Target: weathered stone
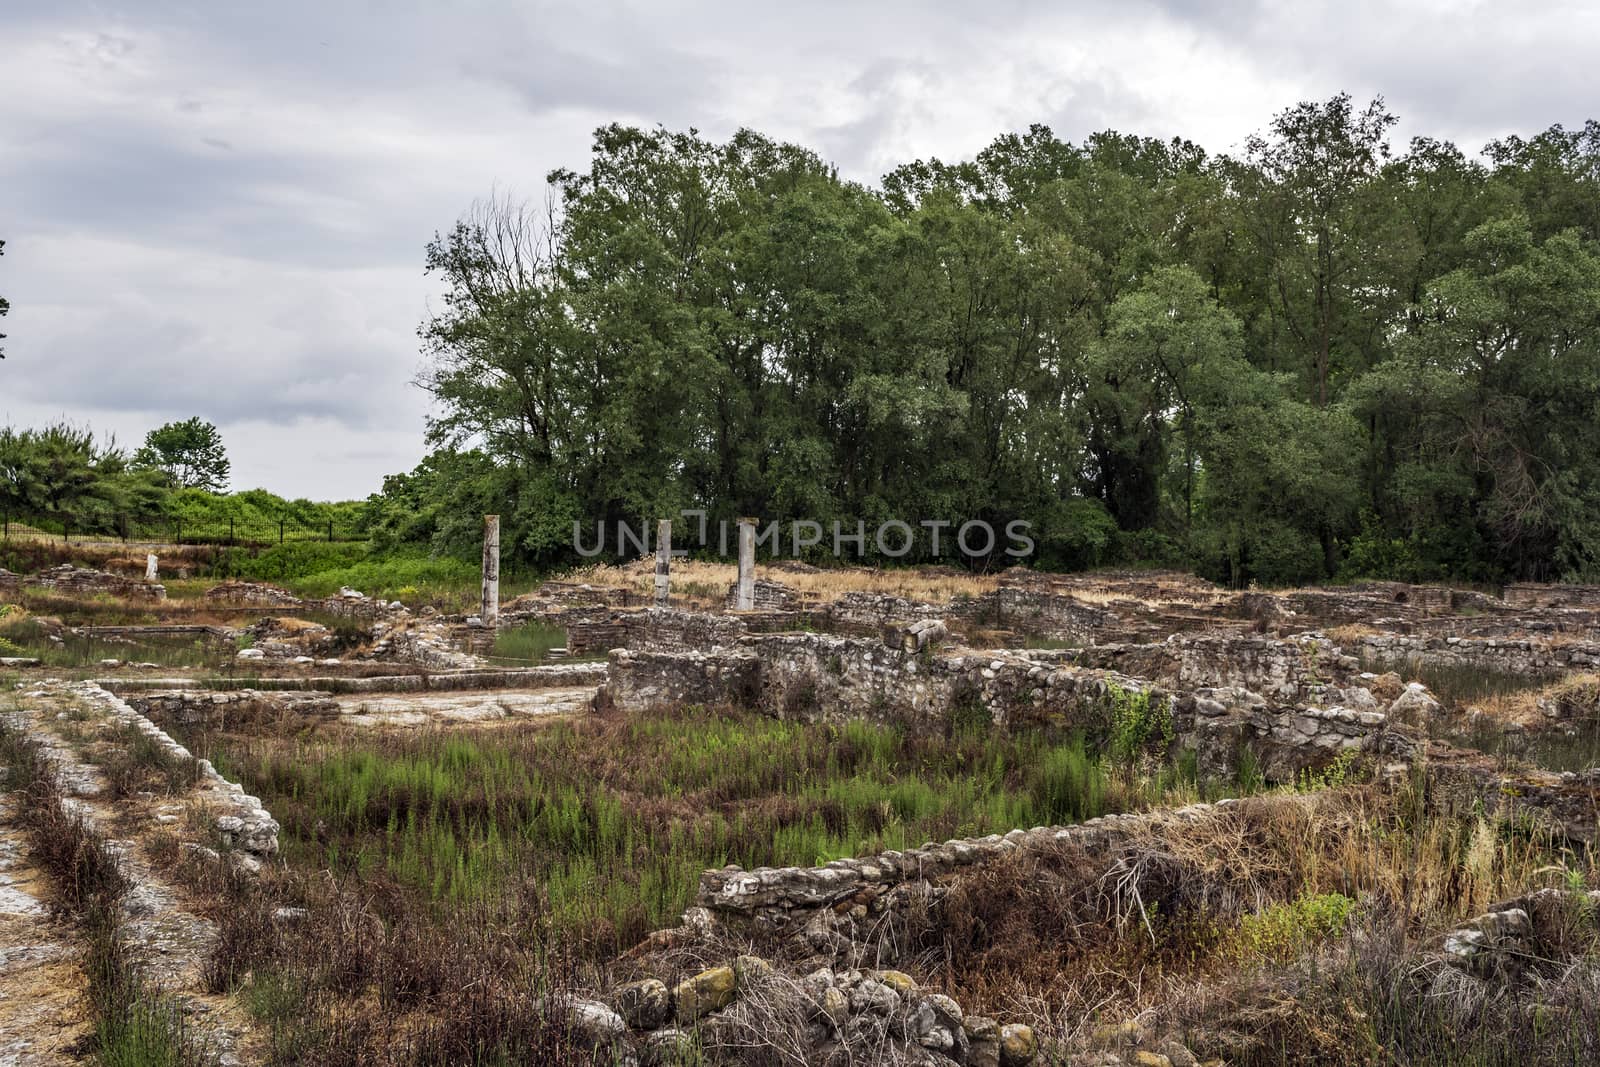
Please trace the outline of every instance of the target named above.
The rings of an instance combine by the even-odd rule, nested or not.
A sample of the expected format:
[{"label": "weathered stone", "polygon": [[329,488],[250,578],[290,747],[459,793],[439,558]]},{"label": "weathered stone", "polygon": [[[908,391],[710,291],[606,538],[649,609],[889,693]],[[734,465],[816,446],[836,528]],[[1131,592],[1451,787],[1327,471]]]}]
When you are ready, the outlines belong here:
[{"label": "weathered stone", "polygon": [[594,1045],[604,1047],[624,1037],[627,1032],[627,1027],[622,1017],[604,1004],[597,1001],[570,999],[563,1005],[563,1014],[568,1026]]},{"label": "weathered stone", "polygon": [[665,1029],[647,1034],[639,1043],[640,1062],[643,1067],[687,1067],[698,1061],[698,1047],[692,1034],[678,1029]]},{"label": "weathered stone", "polygon": [[900,1006],[900,997],[895,988],[875,979],[868,978],[858,983],[849,991],[850,1009],[856,1013],[870,1013],[882,1016],[892,1015]]},{"label": "weathered stone", "polygon": [[766,960],[760,957],[752,955],[741,955],[735,959],[733,965],[736,977],[737,985],[741,988],[755,981],[773,974],[772,965]]},{"label": "weathered stone", "polygon": [[1022,1024],[1005,1024],[1000,1031],[1000,1061],[1003,1067],[1024,1067],[1033,1061],[1038,1051],[1038,1042],[1032,1027]]},{"label": "weathered stone", "polygon": [[652,978],[626,984],[613,991],[610,998],[611,1005],[631,1028],[638,1030],[653,1030],[664,1025],[672,1016],[672,994],[663,982]]},{"label": "weathered stone", "polygon": [[873,973],[876,979],[900,993],[907,993],[916,989],[917,985],[914,979],[909,975],[899,970],[881,970]]},{"label": "weathered stone", "polygon": [[1000,1026],[992,1019],[986,1017],[969,1015],[964,1018],[963,1025],[969,1044],[967,1060],[968,1067],[999,1067],[1001,1060]]},{"label": "weathered stone", "polygon": [[673,991],[676,1017],[680,1023],[693,1022],[712,1012],[720,1010],[732,1003],[736,995],[737,979],[734,969],[728,966],[720,966],[703,971],[681,982]]}]

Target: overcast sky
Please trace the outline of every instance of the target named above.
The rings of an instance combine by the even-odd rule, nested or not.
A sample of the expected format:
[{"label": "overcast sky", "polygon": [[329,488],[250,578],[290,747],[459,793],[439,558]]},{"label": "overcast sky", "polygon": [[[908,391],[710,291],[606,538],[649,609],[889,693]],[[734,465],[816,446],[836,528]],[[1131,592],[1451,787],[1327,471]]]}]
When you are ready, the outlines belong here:
[{"label": "overcast sky", "polygon": [[690,127],[719,138],[744,125],[815,148],[850,177],[869,181],[912,157],[968,157],[999,133],[1042,121],[1074,141],[1098,129],[1194,138],[1212,151],[1229,151],[1296,100],[1382,93],[1403,119],[1399,134],[1447,137],[1473,152],[1490,138],[1600,116],[1594,57],[1600,54],[1600,16],[1595,5],[1418,3],[1257,4],[1239,0],[1151,3],[785,3],[619,4],[302,2],[81,3],[8,0],[0,8],[0,293],[12,301],[0,371],[0,422],[34,426],[64,415],[136,445],[151,426],[196,414],[219,424],[233,461],[234,485],[320,499],[362,497],[421,458],[426,399],[411,383],[420,363],[415,332],[435,288],[422,273],[423,245],[475,199],[497,190],[538,198],[551,167],[585,168],[590,131],[608,121]]}]

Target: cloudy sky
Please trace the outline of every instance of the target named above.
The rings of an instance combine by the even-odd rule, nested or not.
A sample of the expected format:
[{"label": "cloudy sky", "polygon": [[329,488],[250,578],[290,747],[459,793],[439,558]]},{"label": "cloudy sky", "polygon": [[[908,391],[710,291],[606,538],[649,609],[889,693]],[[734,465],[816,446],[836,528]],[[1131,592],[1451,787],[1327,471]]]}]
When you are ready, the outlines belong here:
[{"label": "cloudy sky", "polygon": [[1600,116],[1591,63],[1600,50],[1600,9],[1591,4],[1381,3],[1277,4],[1238,0],[1077,3],[711,3],[311,2],[7,0],[0,8],[0,292],[12,301],[0,374],[0,422],[31,426],[64,416],[136,444],[152,425],[197,414],[220,425],[234,463],[234,485],[320,499],[361,497],[420,458],[427,398],[410,384],[420,364],[415,332],[435,288],[421,272],[423,245],[474,200],[496,190],[539,199],[550,168],[585,166],[590,131],[608,121],[688,127],[719,137],[745,125],[816,148],[849,176],[869,181],[907,158],[969,156],[1000,132],[1043,121],[1073,140],[1101,128],[1192,139],[1226,152],[1295,100],[1382,93],[1403,119],[1400,134],[1449,137],[1473,152],[1492,137]]}]

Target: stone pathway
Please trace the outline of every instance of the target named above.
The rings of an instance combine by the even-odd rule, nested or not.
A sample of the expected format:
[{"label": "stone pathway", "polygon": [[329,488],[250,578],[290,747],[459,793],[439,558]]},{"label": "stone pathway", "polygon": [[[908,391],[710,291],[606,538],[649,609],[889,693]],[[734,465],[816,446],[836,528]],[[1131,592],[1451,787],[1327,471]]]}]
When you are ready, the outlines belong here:
[{"label": "stone pathway", "polygon": [[[171,813],[187,799],[177,796],[162,804],[143,804],[114,798],[100,770],[82,759],[75,748],[77,743],[54,728],[65,722],[80,730],[114,722],[105,707],[65,688],[47,684],[21,695],[20,713],[16,717],[48,751],[67,796],[64,801],[106,841],[132,887],[121,900],[123,940],[149,984],[171,999],[181,1012],[185,1042],[215,1067],[235,1067],[260,1061],[263,1043],[243,1009],[230,997],[206,992],[201,970],[217,937],[216,925],[196,912],[186,898],[185,889],[151,866],[142,852],[145,836],[156,829],[181,830]],[[7,1059],[8,1050],[0,1037],[0,1067],[79,1061],[75,1059]],[[75,986],[61,981],[58,973],[53,984],[81,991],[81,974]],[[19,1024],[37,1030],[47,1024],[21,1018]],[[82,995],[72,994],[80,1015],[84,1011]],[[9,887],[22,893],[22,879],[15,878]],[[28,885],[46,885],[35,872]],[[71,973],[77,972],[75,951],[68,964]]]},{"label": "stone pathway", "polygon": [[69,925],[52,920],[47,905],[50,889],[47,877],[28,862],[22,832],[12,823],[12,798],[0,794],[0,1067],[43,1067],[80,1062],[69,1050],[90,1031],[85,982],[79,963],[82,949]]},{"label": "stone pathway", "polygon": [[597,691],[596,685],[565,688],[516,691],[426,693],[339,696],[342,722],[379,727],[413,727],[434,724],[482,724],[511,719],[585,713],[590,709]]}]

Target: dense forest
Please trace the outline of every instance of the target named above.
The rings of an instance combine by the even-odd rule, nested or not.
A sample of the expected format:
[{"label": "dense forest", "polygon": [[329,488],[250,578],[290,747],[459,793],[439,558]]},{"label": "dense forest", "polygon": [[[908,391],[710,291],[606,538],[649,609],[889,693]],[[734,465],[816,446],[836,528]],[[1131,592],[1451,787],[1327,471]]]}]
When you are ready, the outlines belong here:
[{"label": "dense forest", "polygon": [[610,126],[597,130],[588,171],[555,171],[546,209],[482,202],[426,249],[445,298],[419,330],[428,359],[421,381],[439,401],[426,461],[387,480],[371,511],[380,539],[463,551],[475,543],[479,511],[504,512],[507,549],[529,564],[571,558],[575,523],[635,521],[702,507],[712,516],[875,524],[889,518],[1032,522],[1040,566],[1075,567],[1138,562],[1189,565],[1220,581],[1298,582],[1352,574],[1467,580],[1600,576],[1600,123],[1493,141],[1478,156],[1425,137],[1396,152],[1386,106],[1343,97],[1284,110],[1236,156],[1211,156],[1196,145],[1106,132],[1072,145],[1042,126],[1000,137],[967,162],[912,161],[873,188],[844,180],[815,153],[744,130],[720,144],[695,133]]}]

